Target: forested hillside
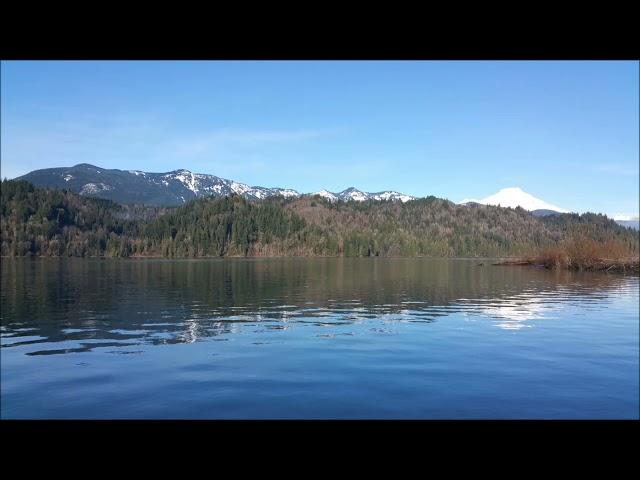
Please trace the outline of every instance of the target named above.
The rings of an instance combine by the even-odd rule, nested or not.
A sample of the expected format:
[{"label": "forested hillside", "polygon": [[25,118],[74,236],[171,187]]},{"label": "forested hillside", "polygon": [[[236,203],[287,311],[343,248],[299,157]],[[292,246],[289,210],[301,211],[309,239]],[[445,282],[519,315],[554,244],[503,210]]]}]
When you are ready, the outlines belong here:
[{"label": "forested hillside", "polygon": [[198,199],[176,208],[125,206],[108,201],[85,197],[63,190],[37,188],[25,181],[3,181],[1,187],[0,243],[2,256],[103,256],[116,257],[139,256],[190,257],[215,256],[467,256],[508,256],[525,254],[537,249],[552,246],[563,240],[580,235],[599,241],[618,240],[633,254],[638,254],[639,233],[620,226],[603,215],[587,214],[583,215],[565,214],[539,218],[522,209],[511,209],[474,204],[466,206],[433,197],[403,203],[390,201],[332,202],[316,197],[289,199],[277,197],[259,201],[250,201],[238,196]]},{"label": "forested hillside", "polygon": [[130,248],[133,239],[139,237],[139,227],[147,221],[155,219],[167,210],[164,208],[121,205],[105,200],[80,196],[65,190],[37,188],[25,181],[5,181],[1,182],[0,195],[0,255],[5,256],[23,256],[27,255],[48,256],[127,256],[131,253]]},{"label": "forested hillside", "polygon": [[522,208],[511,209],[477,204],[460,205],[433,196],[404,203],[394,202],[342,202],[332,203],[316,199],[302,198],[287,202],[286,208],[291,209],[313,224],[317,226],[332,239],[331,254],[336,253],[334,241],[343,247],[336,252],[348,256],[372,255],[395,256],[505,256],[525,254],[535,249],[554,245],[561,240],[574,236],[585,236],[600,241],[611,239],[621,240],[632,252],[638,252],[638,233],[620,226],[604,215],[592,214],[563,214],[546,217],[537,217]]}]

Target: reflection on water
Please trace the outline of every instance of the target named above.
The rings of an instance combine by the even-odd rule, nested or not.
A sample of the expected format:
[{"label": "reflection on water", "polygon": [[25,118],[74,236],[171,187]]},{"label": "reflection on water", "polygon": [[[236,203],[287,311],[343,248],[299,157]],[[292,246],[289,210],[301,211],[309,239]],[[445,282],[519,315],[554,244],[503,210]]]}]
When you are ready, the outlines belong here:
[{"label": "reflection on water", "polygon": [[[615,344],[624,355],[623,375],[637,373],[638,299],[638,277],[550,271],[515,267],[477,266],[478,261],[417,259],[293,259],[157,260],[90,260],[72,259],[2,260],[1,324],[3,417],[12,416],[3,404],[14,401],[41,383],[35,372],[49,365],[28,363],[26,358],[60,358],[60,368],[89,368],[97,363],[108,372],[116,355],[134,364],[166,350],[153,350],[154,346],[206,343],[208,357],[238,356],[238,364],[229,363],[228,369],[242,368],[245,373],[262,370],[251,362],[278,362],[262,378],[266,381],[306,363],[315,355],[322,356],[331,375],[355,377],[370,368],[386,368],[379,357],[367,356],[367,348],[374,350],[384,344],[396,352],[392,364],[403,357],[401,373],[435,359],[444,363],[437,368],[463,369],[463,360],[444,356],[448,344],[453,356],[502,341],[500,355],[514,356],[515,343],[530,353],[527,363],[537,354],[553,359],[559,347],[570,353],[580,343],[602,342],[615,332],[608,356],[615,357]],[[362,410],[383,417],[406,416],[393,409],[378,408],[373,404]],[[147,402],[148,412],[171,416],[185,414],[177,398],[171,409],[154,411]],[[636,393],[625,399],[627,407],[637,406],[637,380],[628,379],[626,392]],[[146,366],[144,372],[161,376],[165,360]],[[240,417],[263,416],[259,411],[228,410]],[[16,415],[41,416],[37,408],[26,412],[15,406],[11,410]],[[425,351],[438,338],[443,357]],[[336,405],[332,415],[360,416]],[[341,348],[330,359],[326,350],[334,344]],[[62,408],[46,411],[64,416],[71,414]],[[621,341],[618,335],[637,342],[635,348]],[[521,337],[505,337],[493,332],[502,330]],[[431,415],[416,404],[418,416]],[[83,353],[82,362],[65,360]],[[268,410],[277,417],[283,412],[274,407]],[[462,340],[457,331],[473,332]],[[210,410],[194,416],[211,418]],[[125,375],[112,381],[134,381]],[[183,348],[174,354],[189,358]],[[298,392],[308,377],[295,384]],[[262,348],[262,353],[251,356],[248,352]],[[350,365],[350,370],[342,370],[341,363]],[[241,342],[231,349],[229,341]],[[101,412],[87,409],[93,416]],[[212,417],[226,416],[222,411]]]},{"label": "reflection on water", "polygon": [[[558,305],[575,304],[605,308],[609,297],[623,294],[637,285],[637,279],[632,277],[554,272],[508,267],[480,267],[468,261],[390,259],[281,259],[214,261],[79,261],[74,260],[23,262],[4,262],[2,298],[2,347],[8,346],[76,341],[73,351],[89,350],[97,346],[133,345],[139,343],[186,343],[235,332],[259,323],[266,328],[282,329],[292,322],[326,326],[353,323],[375,318],[391,321],[428,323],[454,313],[483,317],[499,328],[518,329],[527,326],[527,320],[551,318]],[[28,354],[63,353],[67,350],[32,351]]]}]

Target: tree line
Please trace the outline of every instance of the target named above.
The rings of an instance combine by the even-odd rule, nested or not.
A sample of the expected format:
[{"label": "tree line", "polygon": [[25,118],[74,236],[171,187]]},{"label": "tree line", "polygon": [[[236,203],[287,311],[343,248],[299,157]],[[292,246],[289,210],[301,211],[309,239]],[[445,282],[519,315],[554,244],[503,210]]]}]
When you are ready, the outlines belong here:
[{"label": "tree line", "polygon": [[318,197],[285,198],[275,197],[259,201],[249,201],[239,196],[200,198],[179,207],[159,207],[123,205],[107,200],[81,196],[66,190],[38,188],[27,182],[3,180],[1,184],[0,205],[0,255],[5,256],[95,256],[118,257],[145,256],[180,257],[230,256],[465,256],[515,256],[551,246],[576,235],[582,235],[599,242],[615,240],[636,256],[639,250],[639,232],[618,225],[602,214],[564,214],[537,218],[521,208],[514,209],[480,205],[458,205],[443,199],[429,197],[404,203],[390,201],[330,202]]}]

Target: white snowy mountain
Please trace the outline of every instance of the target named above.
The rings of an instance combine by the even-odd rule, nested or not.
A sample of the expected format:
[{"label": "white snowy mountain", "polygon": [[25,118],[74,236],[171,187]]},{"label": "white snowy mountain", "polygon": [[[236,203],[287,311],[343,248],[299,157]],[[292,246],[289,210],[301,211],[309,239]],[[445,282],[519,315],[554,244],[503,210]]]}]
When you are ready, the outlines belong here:
[{"label": "white snowy mountain", "polygon": [[542,210],[548,210],[567,214],[567,210],[539,199],[517,187],[511,187],[502,189],[496,193],[480,200],[474,199],[466,199],[458,203],[463,204],[473,202],[481,204],[515,208],[519,206],[524,209],[529,211]]}]

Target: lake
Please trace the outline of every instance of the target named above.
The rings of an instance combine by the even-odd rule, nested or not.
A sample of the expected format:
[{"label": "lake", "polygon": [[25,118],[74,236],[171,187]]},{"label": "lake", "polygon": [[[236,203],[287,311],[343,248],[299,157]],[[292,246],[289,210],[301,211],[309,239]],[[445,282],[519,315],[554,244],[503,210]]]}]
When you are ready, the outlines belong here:
[{"label": "lake", "polygon": [[568,419],[639,418],[639,277],[612,274],[556,272],[526,267],[491,266],[488,260],[371,258],[270,258],[262,259],[145,260],[55,259],[1,259],[1,418],[102,419],[141,418],[184,419]]}]

